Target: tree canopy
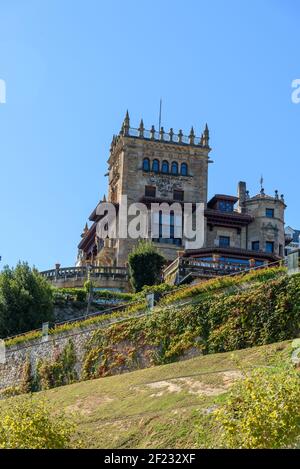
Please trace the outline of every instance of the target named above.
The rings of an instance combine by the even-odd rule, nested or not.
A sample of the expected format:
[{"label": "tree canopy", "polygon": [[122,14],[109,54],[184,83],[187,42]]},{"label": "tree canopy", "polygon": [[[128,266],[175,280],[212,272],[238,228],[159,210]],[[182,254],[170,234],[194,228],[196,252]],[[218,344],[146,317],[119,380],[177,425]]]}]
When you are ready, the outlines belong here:
[{"label": "tree canopy", "polygon": [[53,311],[52,288],[43,277],[41,277],[36,269],[30,268],[28,264],[20,262],[15,268],[4,267],[4,269],[0,274],[0,337],[2,338],[21,333],[41,327],[42,323],[54,320]]}]

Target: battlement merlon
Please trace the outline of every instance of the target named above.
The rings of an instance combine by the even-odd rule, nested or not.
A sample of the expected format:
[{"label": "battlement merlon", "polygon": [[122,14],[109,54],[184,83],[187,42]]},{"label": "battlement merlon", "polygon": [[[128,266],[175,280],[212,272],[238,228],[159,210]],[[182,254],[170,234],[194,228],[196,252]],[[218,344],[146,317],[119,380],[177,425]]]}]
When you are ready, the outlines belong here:
[{"label": "battlement merlon", "polygon": [[144,124],[142,119],[138,128],[132,127],[130,125],[130,118],[127,110],[127,112],[120,131],[118,135],[114,135],[111,144],[110,152],[112,153],[120,141],[122,137],[136,139],[140,139],[168,144],[173,144],[177,146],[191,146],[195,148],[200,148],[206,151],[207,155],[211,150],[209,143],[209,130],[207,124],[200,138],[196,136],[192,126],[189,135],[184,135],[181,129],[176,134],[172,128],[166,133],[163,127],[158,130],[156,130],[153,124],[150,130],[145,129]]}]

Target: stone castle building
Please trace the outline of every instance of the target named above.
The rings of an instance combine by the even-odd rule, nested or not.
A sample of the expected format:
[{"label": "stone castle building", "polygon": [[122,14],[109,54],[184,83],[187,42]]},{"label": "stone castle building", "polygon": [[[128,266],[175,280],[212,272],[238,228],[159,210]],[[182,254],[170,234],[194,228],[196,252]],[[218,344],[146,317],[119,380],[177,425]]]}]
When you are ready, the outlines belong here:
[{"label": "stone castle building", "polygon": [[[167,133],[162,126],[158,131],[153,127],[146,131],[142,119],[138,128],[131,128],[129,116],[127,111],[120,133],[113,137],[108,162],[109,187],[107,201],[113,203],[118,213],[122,196],[127,195],[128,206],[134,202],[142,202],[150,208],[150,203],[157,202],[203,204],[205,209],[204,243],[202,247],[197,249],[190,249],[188,240],[175,237],[175,226],[183,222],[171,213],[169,220],[170,237],[164,238],[159,229],[159,236],[152,240],[170,263],[180,257],[243,265],[262,265],[263,263],[276,261],[283,257],[285,244],[284,221],[285,204],[283,195],[279,196],[276,190],[274,196],[266,195],[262,187],[259,194],[251,197],[244,182],[239,182],[237,196],[218,194],[208,201],[208,173],[210,162],[209,130],[206,125],[201,137],[196,137],[192,126],[188,136],[183,135],[181,129],[176,135],[172,129]],[[89,218],[91,225],[86,224],[79,246],[77,265],[126,266],[129,253],[138,240],[131,239],[109,239],[101,240],[97,238],[96,225],[100,218],[94,209]],[[158,224],[167,222],[160,217]]]}]

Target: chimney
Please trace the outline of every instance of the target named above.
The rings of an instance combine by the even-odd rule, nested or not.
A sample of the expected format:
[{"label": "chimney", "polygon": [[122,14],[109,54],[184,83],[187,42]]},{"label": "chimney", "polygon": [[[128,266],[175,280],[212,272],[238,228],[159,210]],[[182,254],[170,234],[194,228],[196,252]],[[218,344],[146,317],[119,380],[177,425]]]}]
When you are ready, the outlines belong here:
[{"label": "chimney", "polygon": [[246,192],[246,182],[240,181],[238,184],[238,193],[237,195],[239,199],[238,204],[238,211],[241,213],[245,213],[246,209],[245,210]]}]

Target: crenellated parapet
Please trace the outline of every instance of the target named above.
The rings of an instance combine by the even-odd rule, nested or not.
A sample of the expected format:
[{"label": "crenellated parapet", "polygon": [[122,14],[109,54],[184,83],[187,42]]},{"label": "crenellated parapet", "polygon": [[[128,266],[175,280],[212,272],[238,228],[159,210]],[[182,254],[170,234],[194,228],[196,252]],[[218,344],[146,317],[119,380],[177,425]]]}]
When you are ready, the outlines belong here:
[{"label": "crenellated parapet", "polygon": [[138,127],[131,127],[129,113],[127,112],[121,128],[119,135],[114,135],[111,144],[111,150],[112,152],[118,142],[120,137],[130,137],[144,139],[154,141],[184,145],[196,146],[202,148],[210,150],[209,143],[209,130],[207,124],[201,136],[196,136],[192,125],[189,135],[185,135],[181,129],[176,134],[172,127],[166,132],[163,126],[156,130],[153,124],[150,129],[146,129],[142,118]]}]

